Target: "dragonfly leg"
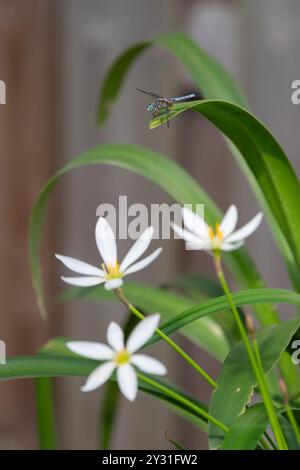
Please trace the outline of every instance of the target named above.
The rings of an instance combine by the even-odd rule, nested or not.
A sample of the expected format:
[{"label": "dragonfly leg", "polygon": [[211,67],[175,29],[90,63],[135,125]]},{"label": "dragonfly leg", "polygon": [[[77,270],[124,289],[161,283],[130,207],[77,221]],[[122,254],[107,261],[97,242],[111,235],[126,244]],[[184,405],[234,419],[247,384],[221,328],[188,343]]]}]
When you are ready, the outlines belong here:
[{"label": "dragonfly leg", "polygon": [[169,111],[167,111],[167,118],[166,116],[167,120],[167,127],[169,128],[170,127],[169,118]]}]

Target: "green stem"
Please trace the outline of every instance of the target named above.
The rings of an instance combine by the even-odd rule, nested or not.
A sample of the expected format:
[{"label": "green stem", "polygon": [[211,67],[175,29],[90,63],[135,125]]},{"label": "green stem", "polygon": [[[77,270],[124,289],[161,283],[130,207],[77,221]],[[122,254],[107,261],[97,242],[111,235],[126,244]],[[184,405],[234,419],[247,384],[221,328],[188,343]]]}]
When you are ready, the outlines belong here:
[{"label": "green stem", "polygon": [[265,438],[268,442],[273,450],[278,450],[277,446],[276,445],[271,438],[267,432],[265,432],[264,435]]},{"label": "green stem", "polygon": [[197,414],[208,421],[209,421],[225,432],[227,433],[230,430],[225,425],[205,411],[200,408],[195,404],[188,400],[184,397],[174,391],[167,388],[163,385],[158,382],[152,380],[149,376],[145,376],[144,374],[138,372],[138,377],[143,381],[148,384],[155,387],[159,390],[180,402],[188,408],[192,410]]},{"label": "green stem", "polygon": [[[179,346],[170,338],[162,331],[158,327],[155,332],[175,350],[178,354],[198,372],[213,388],[217,388],[217,384],[211,376],[203,369]],[[140,312],[132,305],[130,303],[126,298],[123,293],[122,289],[116,289],[115,292],[119,300],[140,320],[145,319],[145,316]]]},{"label": "green stem", "polygon": [[37,378],[35,381],[36,404],[39,445],[40,450],[55,450],[57,445],[56,440],[56,436],[55,415],[53,399],[52,380],[51,378],[47,378]]},{"label": "green stem", "polygon": [[281,390],[283,398],[283,401],[287,417],[292,427],[298,444],[300,444],[300,434],[298,425],[291,407],[290,408],[289,397],[287,387],[282,377],[280,377],[279,380],[279,386]]},{"label": "green stem", "polygon": [[287,416],[294,431],[295,436],[299,445],[300,445],[300,434],[298,425],[294,414],[288,402],[285,404],[285,408],[287,415]]},{"label": "green stem", "polygon": [[287,450],[288,448],[278,421],[268,389],[265,380],[263,371],[258,365],[245,329],[237,309],[234,303],[233,298],[228,286],[225,276],[223,272],[220,252],[216,252],[214,255],[214,259],[217,276],[223,289],[236,322],[247,352],[249,360],[254,372],[264,403],[276,441],[280,450]]},{"label": "green stem", "polygon": [[276,418],[281,436],[282,442],[283,442],[285,446],[285,450],[288,450],[288,448],[283,432],[281,428],[275,411],[268,391],[267,382],[265,378],[261,357],[259,349],[258,343],[255,337],[253,337],[252,341],[255,357],[261,376],[264,386],[265,389],[268,395],[274,411],[276,416]]}]

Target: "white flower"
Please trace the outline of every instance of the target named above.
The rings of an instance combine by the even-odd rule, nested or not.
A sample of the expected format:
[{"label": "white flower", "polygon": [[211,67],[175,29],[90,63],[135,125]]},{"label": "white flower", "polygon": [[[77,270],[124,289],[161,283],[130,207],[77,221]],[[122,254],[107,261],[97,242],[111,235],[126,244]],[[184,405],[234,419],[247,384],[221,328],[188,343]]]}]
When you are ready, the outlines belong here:
[{"label": "white flower", "polygon": [[107,330],[107,341],[110,346],[100,343],[92,342],[72,341],[67,343],[67,347],[73,352],[82,356],[93,359],[107,361],[99,366],[89,375],[85,384],[80,390],[86,392],[94,390],[99,387],[107,381],[116,369],[117,381],[121,392],[128,400],[133,401],[136,397],[138,388],[137,383],[137,376],[133,365],[144,372],[159,375],[164,375],[167,371],[165,366],[158,360],[143,354],[135,354],[152,336],[159,323],[160,318],[160,314],[154,314],[141,321],[133,330],[129,336],[125,346],[124,339],[124,333],[117,323],[111,322]]},{"label": "white flower", "polygon": [[148,227],[133,245],[121,263],[118,263],[117,254],[117,249],[114,232],[106,220],[100,217],[96,225],[95,234],[97,247],[104,262],[102,264],[101,269],[74,258],[57,254],[55,255],[63,264],[74,272],[84,276],[76,277],[60,277],[63,281],[69,284],[82,287],[93,286],[104,283],[104,287],[108,290],[116,289],[122,286],[124,276],[138,271],[144,268],[156,259],[163,248],[158,248],[150,255],[140,261],[136,262],[143,254],[147,249],[151,241],[153,234],[153,227]]},{"label": "white flower", "polygon": [[238,218],[237,206],[231,205],[220,223],[216,223],[215,230],[210,226],[206,224],[203,218],[186,208],[182,209],[184,224],[185,228],[183,229],[176,224],[172,224],[172,228],[178,236],[186,241],[186,248],[193,250],[218,251],[231,251],[240,248],[243,244],[245,239],[253,233],[258,227],[264,215],[260,212],[257,215],[241,228],[235,231]]}]

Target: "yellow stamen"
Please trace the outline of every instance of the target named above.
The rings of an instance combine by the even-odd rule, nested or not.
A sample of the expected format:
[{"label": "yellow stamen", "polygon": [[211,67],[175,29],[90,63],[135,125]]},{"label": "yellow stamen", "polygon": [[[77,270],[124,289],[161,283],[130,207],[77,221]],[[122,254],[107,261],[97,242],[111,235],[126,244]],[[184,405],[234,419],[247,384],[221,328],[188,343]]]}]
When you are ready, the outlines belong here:
[{"label": "yellow stamen", "polygon": [[125,349],[121,351],[117,352],[114,359],[117,364],[119,365],[123,365],[129,362],[131,356],[129,352]]},{"label": "yellow stamen", "polygon": [[214,233],[213,229],[209,226],[208,231],[210,240],[213,240],[214,238]]},{"label": "yellow stamen", "polygon": [[223,237],[223,234],[221,230],[220,229],[220,224],[218,223],[216,223],[216,235],[219,241],[222,241]]},{"label": "yellow stamen", "polygon": [[123,277],[123,273],[120,271],[120,267],[118,261],[117,263],[117,260],[115,264],[108,263],[106,266],[103,262],[102,264],[102,268],[105,273],[106,280],[107,279],[114,279],[121,278]]},{"label": "yellow stamen", "polygon": [[215,232],[211,226],[208,229],[208,231],[209,237],[212,242],[216,239],[220,242],[223,241],[223,233],[221,229],[220,228],[220,224],[217,222],[215,226]]}]

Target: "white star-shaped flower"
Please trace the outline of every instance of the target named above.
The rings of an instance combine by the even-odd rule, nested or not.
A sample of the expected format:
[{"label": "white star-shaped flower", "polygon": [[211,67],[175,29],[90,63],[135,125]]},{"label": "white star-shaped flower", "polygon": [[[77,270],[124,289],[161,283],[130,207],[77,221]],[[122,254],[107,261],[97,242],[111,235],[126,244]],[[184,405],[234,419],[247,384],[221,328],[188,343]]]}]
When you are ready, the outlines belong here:
[{"label": "white star-shaped flower", "polygon": [[133,401],[136,397],[138,388],[137,375],[134,366],[144,372],[157,375],[165,375],[167,371],[165,366],[158,360],[143,354],[136,354],[136,351],[142,347],[153,335],[159,323],[160,317],[159,313],[149,316],[140,322],[133,330],[129,336],[125,345],[123,331],[117,323],[111,322],[107,330],[107,341],[109,345],[94,342],[76,341],[67,342],[67,347],[73,352],[82,356],[93,359],[100,360],[105,362],[99,366],[89,375],[85,384],[80,390],[86,392],[94,390],[106,382],[116,369],[117,382],[121,392],[128,400]]},{"label": "white star-shaped flower", "polygon": [[232,251],[240,248],[243,244],[245,239],[253,233],[258,227],[261,222],[263,215],[260,211],[257,215],[241,228],[235,231],[238,218],[238,212],[235,205],[231,205],[224,216],[221,223],[216,223],[215,230],[210,226],[198,215],[186,208],[182,209],[184,225],[184,229],[173,223],[172,228],[179,237],[185,240],[187,249],[195,250],[216,251]]},{"label": "white star-shaped flower", "polygon": [[136,262],[144,253],[150,244],[153,234],[153,227],[148,227],[133,245],[121,263],[118,263],[117,254],[117,247],[115,239],[115,235],[110,225],[105,219],[100,217],[96,225],[95,234],[97,247],[103,260],[101,268],[89,264],[74,258],[57,254],[55,256],[68,268],[74,272],[81,275],[80,277],[68,277],[62,276],[61,279],[65,282],[72,285],[85,287],[89,286],[93,286],[104,283],[104,287],[108,290],[113,290],[123,286],[123,277],[143,269],[155,260],[161,252],[162,248],[158,248],[150,255],[140,261]]}]

